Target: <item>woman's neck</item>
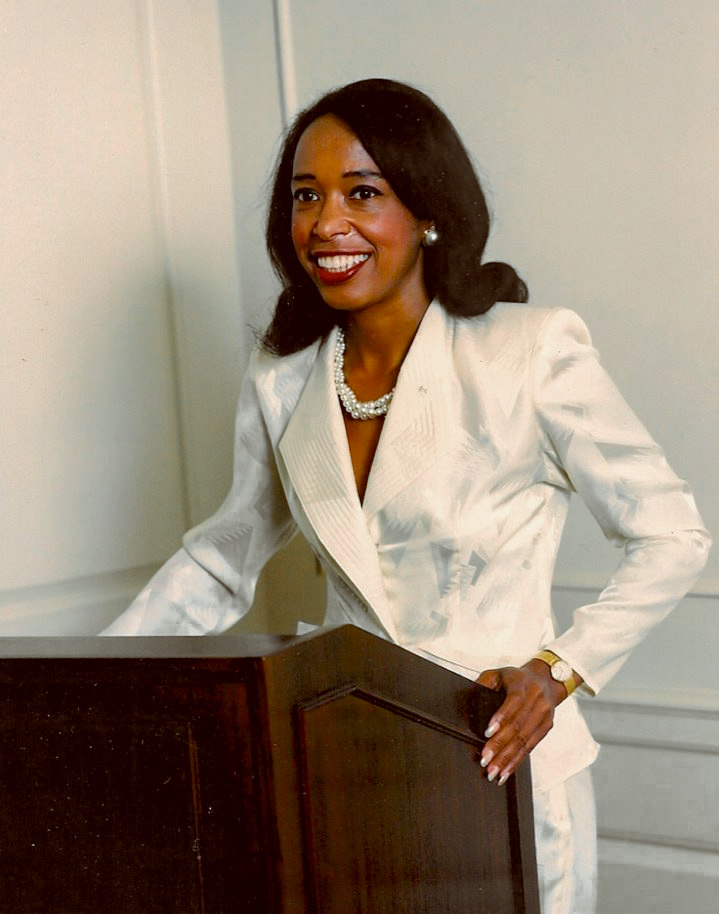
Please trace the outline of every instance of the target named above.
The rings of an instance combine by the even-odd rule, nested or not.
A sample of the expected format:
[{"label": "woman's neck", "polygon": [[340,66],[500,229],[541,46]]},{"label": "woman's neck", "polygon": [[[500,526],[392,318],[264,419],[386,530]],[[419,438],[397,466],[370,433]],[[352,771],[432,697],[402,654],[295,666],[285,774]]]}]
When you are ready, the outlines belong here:
[{"label": "woman's neck", "polygon": [[418,302],[414,307],[384,309],[381,313],[373,309],[348,314],[345,333],[347,352],[345,363],[349,372],[367,377],[385,376],[398,371],[410,347],[429,304],[429,299]]}]

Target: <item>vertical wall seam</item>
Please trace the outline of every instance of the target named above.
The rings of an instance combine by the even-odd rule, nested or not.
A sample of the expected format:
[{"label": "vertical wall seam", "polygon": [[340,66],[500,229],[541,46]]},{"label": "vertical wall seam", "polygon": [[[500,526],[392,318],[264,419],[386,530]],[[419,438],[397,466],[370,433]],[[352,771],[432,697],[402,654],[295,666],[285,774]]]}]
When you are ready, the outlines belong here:
[{"label": "vertical wall seam", "polygon": [[291,0],[273,0],[273,13],[277,72],[280,110],[283,126],[286,128],[298,110],[298,98],[296,68],[294,58],[291,19]]},{"label": "vertical wall seam", "polygon": [[167,178],[167,153],[163,128],[159,70],[157,55],[157,33],[155,11],[155,0],[139,0],[141,9],[139,30],[142,40],[148,138],[148,155],[152,172],[151,179],[158,238],[162,262],[165,293],[165,312],[169,338],[174,410],[176,422],[177,451],[179,460],[181,509],[184,530],[190,527],[190,493],[187,445],[187,424],[185,419],[180,366],[181,317],[177,312],[175,296],[176,283],[171,247],[168,241],[171,225],[170,193]]}]

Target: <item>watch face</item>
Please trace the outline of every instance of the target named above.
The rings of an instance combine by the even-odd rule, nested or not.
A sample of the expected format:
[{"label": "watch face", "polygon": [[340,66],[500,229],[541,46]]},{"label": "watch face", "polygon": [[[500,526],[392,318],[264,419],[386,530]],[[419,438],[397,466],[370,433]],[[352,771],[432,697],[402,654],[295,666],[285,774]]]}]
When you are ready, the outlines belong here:
[{"label": "watch face", "polygon": [[551,666],[551,673],[553,678],[558,681],[563,682],[571,678],[573,674],[571,666],[565,661],[560,660]]}]

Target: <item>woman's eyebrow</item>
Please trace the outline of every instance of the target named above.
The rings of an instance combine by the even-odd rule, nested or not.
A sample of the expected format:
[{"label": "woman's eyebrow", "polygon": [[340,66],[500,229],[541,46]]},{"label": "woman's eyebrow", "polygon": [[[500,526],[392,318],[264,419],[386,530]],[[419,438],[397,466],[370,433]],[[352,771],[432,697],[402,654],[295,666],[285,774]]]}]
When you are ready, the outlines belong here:
[{"label": "woman's eyebrow", "polygon": [[372,170],[354,170],[343,173],[342,178],[358,178],[371,177],[383,179],[383,176],[380,172]]},{"label": "woman's eyebrow", "polygon": [[[342,173],[342,178],[363,178],[370,177],[384,180],[383,176],[380,172],[372,170],[353,170]],[[294,182],[309,181],[317,181],[316,175],[309,173],[300,173],[293,175],[292,180]]]}]

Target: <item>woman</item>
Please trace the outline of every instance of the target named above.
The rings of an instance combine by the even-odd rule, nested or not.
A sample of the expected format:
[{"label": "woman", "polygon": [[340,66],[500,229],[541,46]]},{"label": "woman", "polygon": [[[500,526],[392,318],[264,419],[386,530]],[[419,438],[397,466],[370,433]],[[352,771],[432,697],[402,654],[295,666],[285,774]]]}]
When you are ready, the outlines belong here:
[{"label": "woman", "polygon": [[[352,622],[507,695],[489,727],[481,761],[488,778],[501,786],[532,751],[540,890],[545,914],[593,911],[595,869],[593,803],[587,770],[598,752],[571,694],[578,687],[594,695],[618,669],[630,651],[685,593],[703,566],[709,541],[691,496],[602,370],[584,325],[572,311],[528,308],[526,286],[506,263],[481,264],[490,224],[485,200],[465,150],[448,118],[421,92],[389,80],[365,80],[330,93],[298,117],[279,157],[268,222],[268,249],[283,285],[273,320],[248,370],[238,406],[233,489],[218,514],[186,535],[183,549],[162,568],[108,634],[198,634],[223,631],[249,609],[258,573],[271,554],[300,528],[328,573],[327,623]],[[597,602],[577,609],[572,626],[557,638],[550,607],[551,575],[571,491],[579,492],[610,539],[624,548],[624,560]]]}]

